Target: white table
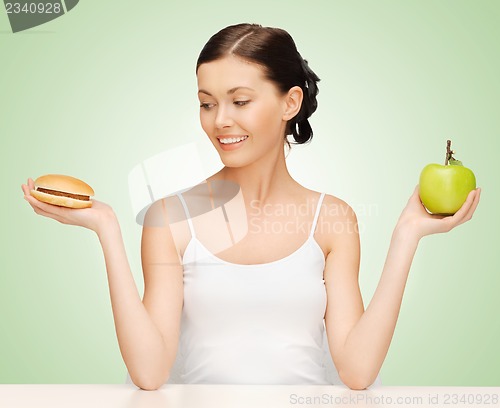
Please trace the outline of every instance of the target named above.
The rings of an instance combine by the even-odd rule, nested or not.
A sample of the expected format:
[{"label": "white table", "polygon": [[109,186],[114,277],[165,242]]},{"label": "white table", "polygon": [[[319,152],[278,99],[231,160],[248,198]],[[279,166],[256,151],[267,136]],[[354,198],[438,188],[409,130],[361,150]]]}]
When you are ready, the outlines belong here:
[{"label": "white table", "polygon": [[42,385],[2,384],[0,388],[0,408],[33,408],[38,407],[63,408],[95,408],[99,407],[114,408],[192,408],[196,407],[205,408],[241,408],[323,407],[358,407],[464,407],[470,408],[489,407],[500,407],[500,387],[376,387],[361,391],[354,391],[338,386],[295,386],[291,385],[277,386],[215,385],[188,385],[168,384],[156,391],[143,391],[132,385]]}]

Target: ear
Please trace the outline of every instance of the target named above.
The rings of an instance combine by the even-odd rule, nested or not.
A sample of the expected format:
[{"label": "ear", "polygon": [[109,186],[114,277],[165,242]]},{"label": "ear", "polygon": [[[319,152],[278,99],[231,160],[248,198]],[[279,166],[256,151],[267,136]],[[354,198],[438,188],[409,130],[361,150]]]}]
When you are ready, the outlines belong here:
[{"label": "ear", "polygon": [[296,116],[299,112],[302,104],[303,97],[303,93],[302,89],[298,86],[294,86],[289,90],[285,96],[284,102],[285,104],[285,110],[283,116],[283,120],[287,121],[291,119]]}]

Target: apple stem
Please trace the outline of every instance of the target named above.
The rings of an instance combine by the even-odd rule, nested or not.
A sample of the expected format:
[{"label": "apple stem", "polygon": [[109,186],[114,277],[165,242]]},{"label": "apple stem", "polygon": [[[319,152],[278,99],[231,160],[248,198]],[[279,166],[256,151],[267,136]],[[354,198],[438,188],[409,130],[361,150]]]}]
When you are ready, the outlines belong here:
[{"label": "apple stem", "polygon": [[445,165],[446,167],[449,163],[449,160],[454,160],[453,153],[455,153],[455,152],[451,150],[451,140],[447,140],[447,144],[446,149],[447,149],[446,154]]}]

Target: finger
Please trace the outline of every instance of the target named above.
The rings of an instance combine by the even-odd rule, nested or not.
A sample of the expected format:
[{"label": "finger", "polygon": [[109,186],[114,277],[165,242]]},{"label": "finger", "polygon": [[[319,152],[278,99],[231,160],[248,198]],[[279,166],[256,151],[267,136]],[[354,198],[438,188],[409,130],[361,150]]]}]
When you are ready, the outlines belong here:
[{"label": "finger", "polygon": [[419,198],[417,199],[420,201],[421,201],[420,199],[419,188],[419,184],[417,184],[414,189],[412,196],[413,197]]},{"label": "finger", "polygon": [[28,202],[32,208],[34,212],[40,215],[48,216],[52,215],[40,207],[36,201],[31,197],[29,198],[25,198]]},{"label": "finger", "polygon": [[440,223],[440,232],[448,232],[457,226],[465,222],[465,217],[473,201],[475,193],[473,190],[468,195],[466,200],[459,210],[453,215],[444,216]]},{"label": "finger", "polygon": [[26,184],[22,184],[22,189],[25,195],[30,195],[30,191],[35,189],[33,180],[30,178],[28,178]]},{"label": "finger", "polygon": [[48,212],[41,206],[41,202],[39,201],[28,193],[28,195],[25,195],[24,198],[30,205],[34,210],[43,210],[44,212]]},{"label": "finger", "polygon": [[33,210],[36,214],[48,217],[52,218],[51,217],[54,215],[45,211],[39,207],[34,205],[31,205],[31,206]]},{"label": "finger", "polygon": [[473,200],[472,204],[464,218],[464,219],[462,222],[470,221],[468,220],[472,219],[474,212],[475,212],[480,200],[481,190],[479,187],[477,190],[476,188],[476,193]]},{"label": "finger", "polygon": [[464,203],[460,208],[455,214],[454,217],[459,218],[463,218],[468,212],[472,205],[474,201],[474,199],[477,194],[477,190],[474,190],[470,191]]},{"label": "finger", "polygon": [[477,195],[477,190],[472,190],[468,195],[465,202],[460,208],[453,216],[449,217],[449,223],[454,227],[459,225],[467,221],[468,221],[467,215],[468,215],[473,206],[475,199]]},{"label": "finger", "polygon": [[47,217],[47,218],[51,218],[61,223],[67,224],[66,217],[64,217],[64,211],[65,209],[38,201],[34,197],[30,196],[25,198],[29,203],[36,214]]},{"label": "finger", "polygon": [[417,184],[413,191],[413,192],[408,200],[408,203],[413,203],[417,204],[422,205],[422,204],[419,193],[419,185]]},{"label": "finger", "polygon": [[66,218],[61,217],[57,214],[53,213],[49,213],[37,207],[33,207],[34,212],[39,215],[47,217],[55,220],[61,223],[65,224],[67,223],[65,219]]},{"label": "finger", "polygon": [[54,214],[63,215],[64,211],[68,209],[61,207],[43,202],[37,199],[30,194],[24,198],[34,207],[38,208],[48,214]]}]

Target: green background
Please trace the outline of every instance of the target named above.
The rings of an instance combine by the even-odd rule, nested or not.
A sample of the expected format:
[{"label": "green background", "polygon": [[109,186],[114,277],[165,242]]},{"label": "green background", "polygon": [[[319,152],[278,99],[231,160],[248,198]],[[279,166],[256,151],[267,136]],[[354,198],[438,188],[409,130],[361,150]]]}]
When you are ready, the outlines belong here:
[{"label": "green background", "polygon": [[126,372],[116,340],[103,259],[97,238],[93,232],[36,216],[23,198],[20,186],[27,178],[53,172],[75,175],[92,184],[99,199],[112,205],[118,215],[133,272],[141,294],[143,289],[140,261],[140,226],[135,224],[128,196],[128,173],[136,164],[168,148],[204,138],[199,122],[194,69],[197,55],[208,38],[225,25],[248,21],[287,29],[295,39],[299,50],[321,78],[318,110],[311,121],[316,134],[311,145],[294,147],[288,159],[291,175],[308,187],[341,197],[357,211],[362,233],[361,289],[367,306],[379,279],[393,228],[426,163],[444,161],[445,139],[451,138],[459,159],[472,168],[483,191],[481,203],[472,221],[448,233],[423,238],[414,260],[394,337],[381,373],[384,385],[447,385],[500,386],[499,260],[498,169],[500,118],[499,1],[350,1],[191,1],[109,2],[85,0],[63,17],[28,31],[12,34],[6,14],[0,11],[0,116],[2,211],[0,283],[0,383],[123,383]]}]

